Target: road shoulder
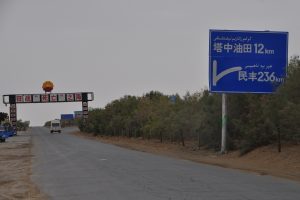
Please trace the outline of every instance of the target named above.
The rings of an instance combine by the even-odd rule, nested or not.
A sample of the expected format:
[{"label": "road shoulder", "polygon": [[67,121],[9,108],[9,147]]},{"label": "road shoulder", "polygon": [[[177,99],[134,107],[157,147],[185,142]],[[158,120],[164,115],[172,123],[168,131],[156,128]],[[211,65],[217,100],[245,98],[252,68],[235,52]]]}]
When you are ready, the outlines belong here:
[{"label": "road shoulder", "polygon": [[32,144],[31,135],[27,132],[19,132],[18,135],[7,139],[5,143],[0,143],[0,189],[0,199],[14,200],[15,199],[41,200],[45,200],[46,196],[41,193],[36,185],[32,182],[30,178],[31,174],[31,162],[32,155],[31,150]]},{"label": "road shoulder", "polygon": [[276,145],[272,145],[260,148],[257,149],[244,156],[240,156],[238,151],[223,155],[204,149],[198,149],[197,147],[187,144],[185,148],[178,144],[170,143],[162,143],[158,140],[144,140],[140,138],[112,137],[94,136],[90,134],[78,132],[73,132],[72,134],[77,136],[99,141],[101,142],[115,145],[129,149],[151,153],[160,155],[164,155],[176,158],[223,167],[241,170],[254,173],[258,175],[268,175],[298,181],[300,181],[300,145],[283,144],[282,152],[278,154]]}]

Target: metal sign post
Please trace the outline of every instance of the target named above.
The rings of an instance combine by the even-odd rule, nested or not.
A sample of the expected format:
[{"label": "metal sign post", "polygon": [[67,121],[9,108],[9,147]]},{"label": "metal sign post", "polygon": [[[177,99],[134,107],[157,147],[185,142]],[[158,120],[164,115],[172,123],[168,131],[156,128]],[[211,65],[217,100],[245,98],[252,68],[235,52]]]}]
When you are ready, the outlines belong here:
[{"label": "metal sign post", "polygon": [[227,146],[226,144],[227,140],[226,142],[227,136],[227,112],[226,95],[224,92],[222,95],[222,130],[221,149],[221,153],[223,154],[227,152]]}]

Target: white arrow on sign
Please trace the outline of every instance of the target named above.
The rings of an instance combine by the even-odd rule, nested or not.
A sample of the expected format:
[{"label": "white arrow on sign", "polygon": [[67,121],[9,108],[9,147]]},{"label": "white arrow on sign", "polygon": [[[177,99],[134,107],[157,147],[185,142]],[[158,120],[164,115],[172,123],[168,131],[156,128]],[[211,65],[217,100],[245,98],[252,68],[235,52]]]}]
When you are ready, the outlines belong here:
[{"label": "white arrow on sign", "polygon": [[218,74],[217,73],[217,61],[215,60],[213,60],[213,86],[216,86],[217,82],[223,77],[230,73],[231,73],[242,70],[242,67],[235,67],[229,68],[225,70]]}]

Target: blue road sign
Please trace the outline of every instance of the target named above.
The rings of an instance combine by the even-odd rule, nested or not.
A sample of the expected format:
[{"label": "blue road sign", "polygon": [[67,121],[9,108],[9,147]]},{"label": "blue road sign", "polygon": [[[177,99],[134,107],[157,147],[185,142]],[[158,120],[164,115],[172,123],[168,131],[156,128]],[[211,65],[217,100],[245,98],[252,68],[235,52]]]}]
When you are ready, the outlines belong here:
[{"label": "blue road sign", "polygon": [[286,75],[286,68],[288,64],[288,32],[253,31],[215,30],[210,30],[209,69],[209,87],[211,92],[230,93],[271,93],[275,91],[278,86],[282,83]]},{"label": "blue road sign", "polygon": [[169,98],[172,103],[176,103],[176,99],[177,99],[176,95],[171,95]]},{"label": "blue road sign", "polygon": [[61,114],[61,120],[70,120],[74,119],[74,115],[72,114]]}]

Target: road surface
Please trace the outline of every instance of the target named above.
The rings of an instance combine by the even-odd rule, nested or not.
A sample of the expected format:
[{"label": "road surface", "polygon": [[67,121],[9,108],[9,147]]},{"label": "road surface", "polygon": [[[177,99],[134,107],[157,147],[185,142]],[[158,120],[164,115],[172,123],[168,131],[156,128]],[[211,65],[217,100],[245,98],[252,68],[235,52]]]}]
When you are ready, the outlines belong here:
[{"label": "road surface", "polygon": [[165,157],[142,152],[134,151],[74,136],[66,133],[68,130],[63,130],[63,134],[50,134],[48,128],[32,128],[33,145],[33,170],[32,179],[39,187],[42,191],[48,195],[50,199],[65,200],[162,200],[255,200],[293,200],[300,199],[300,183],[268,176],[261,176],[256,174],[243,172],[229,169]]}]

